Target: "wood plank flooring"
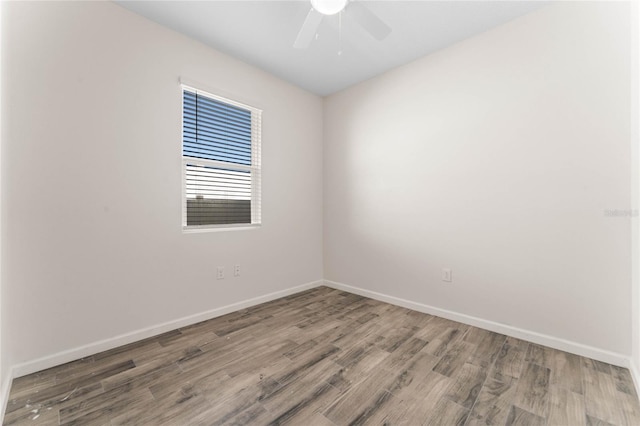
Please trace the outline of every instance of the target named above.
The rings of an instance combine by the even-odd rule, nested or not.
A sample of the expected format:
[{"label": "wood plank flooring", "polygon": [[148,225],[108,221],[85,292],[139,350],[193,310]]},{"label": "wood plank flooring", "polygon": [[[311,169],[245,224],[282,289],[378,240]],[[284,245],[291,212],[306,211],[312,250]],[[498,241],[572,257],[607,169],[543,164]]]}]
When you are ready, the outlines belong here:
[{"label": "wood plank flooring", "polygon": [[640,404],[628,370],[618,367],[329,288],[319,287],[76,361],[14,380],[3,425],[181,425],[262,424],[347,425],[355,424],[392,425],[640,425]]}]

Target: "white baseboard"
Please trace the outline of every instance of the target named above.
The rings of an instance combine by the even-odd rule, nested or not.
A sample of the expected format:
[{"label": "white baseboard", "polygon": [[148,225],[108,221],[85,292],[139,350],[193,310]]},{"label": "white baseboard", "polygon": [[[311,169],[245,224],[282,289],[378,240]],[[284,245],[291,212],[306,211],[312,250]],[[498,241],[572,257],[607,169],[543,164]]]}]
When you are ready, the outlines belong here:
[{"label": "white baseboard", "polygon": [[639,371],[638,366],[632,357],[630,361],[629,369],[635,386],[636,391],[640,391],[640,369]]},{"label": "white baseboard", "polygon": [[235,303],[154,326],[99,341],[13,366],[2,384],[2,404],[0,412],[2,420],[10,389],[12,379],[59,365],[163,333],[263,303],[323,285],[399,306],[452,320],[535,343],[616,365],[629,368],[637,389],[640,389],[640,371],[630,357],[620,354],[555,337],[447,310],[328,280],[319,280]]},{"label": "white baseboard", "polygon": [[[384,302],[455,321],[538,344],[619,366],[631,369],[632,365],[630,357],[620,354],[555,337],[467,315],[427,305],[360,288],[325,279],[324,284],[329,287],[360,295]],[[637,381],[636,388],[640,389]]]},{"label": "white baseboard", "polygon": [[14,366],[12,370],[13,377],[19,377],[89,356],[124,345],[213,318],[283,297],[323,285],[323,280],[319,280],[294,287],[253,298],[185,317],[99,341],[64,351],[20,364]]},{"label": "white baseboard", "polygon": [[0,393],[0,403],[2,404],[0,407],[0,421],[4,420],[4,417],[7,405],[10,391],[10,387],[14,377],[13,374],[13,369],[9,368],[7,375],[4,379],[1,384]]}]

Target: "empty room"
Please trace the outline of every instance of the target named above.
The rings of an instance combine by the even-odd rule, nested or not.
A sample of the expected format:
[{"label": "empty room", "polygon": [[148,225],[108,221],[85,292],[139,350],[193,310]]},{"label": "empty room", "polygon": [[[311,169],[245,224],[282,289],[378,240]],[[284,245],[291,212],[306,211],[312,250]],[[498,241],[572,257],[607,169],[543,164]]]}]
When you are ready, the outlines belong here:
[{"label": "empty room", "polygon": [[3,425],[570,425],[640,425],[640,70],[640,6],[634,1],[426,1],[314,0],[272,1],[4,1],[0,3],[0,413]]}]

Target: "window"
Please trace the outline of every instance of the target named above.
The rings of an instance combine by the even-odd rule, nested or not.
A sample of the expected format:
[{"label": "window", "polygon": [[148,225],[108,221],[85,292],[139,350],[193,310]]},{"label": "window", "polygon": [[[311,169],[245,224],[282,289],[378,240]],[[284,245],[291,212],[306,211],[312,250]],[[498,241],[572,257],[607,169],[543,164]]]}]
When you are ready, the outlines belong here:
[{"label": "window", "polygon": [[261,199],[260,182],[261,110],[194,89],[183,85],[183,166],[184,186],[183,209],[183,226],[190,228],[204,228],[220,226],[256,225],[261,223],[260,203]]}]

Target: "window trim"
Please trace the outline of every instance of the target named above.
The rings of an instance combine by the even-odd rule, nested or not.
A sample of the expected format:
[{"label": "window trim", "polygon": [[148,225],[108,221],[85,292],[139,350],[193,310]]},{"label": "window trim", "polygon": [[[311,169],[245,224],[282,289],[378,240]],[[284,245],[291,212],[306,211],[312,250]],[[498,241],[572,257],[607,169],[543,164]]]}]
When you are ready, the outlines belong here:
[{"label": "window trim", "polygon": [[[197,88],[195,84],[188,84],[181,78],[179,82],[181,101],[180,121],[181,125],[180,135],[182,188],[181,211],[182,233],[194,233],[236,230],[244,230],[260,228],[262,224],[262,202],[261,198],[262,174],[261,156],[262,130],[262,109],[218,95],[214,94],[209,91]],[[184,155],[184,90],[200,94],[226,104],[251,111],[251,165],[247,165],[187,156]],[[249,171],[251,175],[251,223],[193,225],[187,225],[186,167],[187,163],[201,166],[222,167],[240,171]]]}]

